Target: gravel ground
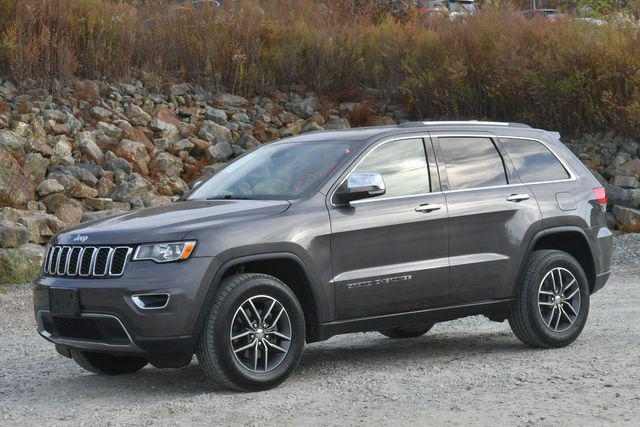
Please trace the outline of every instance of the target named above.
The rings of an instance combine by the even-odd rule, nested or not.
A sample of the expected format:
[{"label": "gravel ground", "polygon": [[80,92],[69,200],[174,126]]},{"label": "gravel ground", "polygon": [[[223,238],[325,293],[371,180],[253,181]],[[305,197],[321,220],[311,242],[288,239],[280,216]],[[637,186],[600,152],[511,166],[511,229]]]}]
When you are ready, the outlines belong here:
[{"label": "gravel ground", "polygon": [[308,346],[295,375],[276,390],[251,394],[240,394],[224,391],[208,382],[195,362],[186,369],[160,370],[149,367],[131,376],[101,377],[85,372],[71,361],[55,353],[53,346],[37,336],[30,306],[30,289],[25,286],[13,286],[0,296],[0,424],[10,425],[79,424],[101,425],[180,424],[341,424],[406,424],[410,423],[504,425],[525,424],[548,425],[639,425],[640,415],[640,235],[616,238],[615,272],[607,286],[593,297],[589,321],[581,337],[570,347],[554,350],[536,350],[525,347],[516,340],[506,322],[501,324],[474,317],[439,324],[425,337],[405,340],[390,340],[376,333],[346,335]]}]

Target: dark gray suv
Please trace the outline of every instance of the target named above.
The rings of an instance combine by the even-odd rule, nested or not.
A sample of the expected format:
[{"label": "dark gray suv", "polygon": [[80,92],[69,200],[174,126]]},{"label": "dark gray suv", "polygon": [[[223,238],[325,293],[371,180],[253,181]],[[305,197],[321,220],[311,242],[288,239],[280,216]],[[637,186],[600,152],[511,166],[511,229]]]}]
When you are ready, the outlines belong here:
[{"label": "dark gray suv", "polygon": [[235,390],[261,390],[280,384],[295,369],[305,345],[339,334],[376,330],[391,338],[419,337],[437,322],[481,314],[494,321],[508,320],[516,336],[527,345],[545,348],[566,346],[577,338],[586,323],[591,294],[603,287],[609,276],[613,237],[605,222],[606,193],[600,184],[560,141],[558,134],[517,124],[482,122],[419,122],[394,126],[310,133],[265,145],[233,161],[214,176],[198,184],[187,197],[171,206],[145,209],[77,226],[53,238],[34,291],[34,308],[40,335],[56,344],[56,350],[95,374],[131,373],[150,363],[157,367],[180,367],[189,364],[194,352],[208,377]]}]

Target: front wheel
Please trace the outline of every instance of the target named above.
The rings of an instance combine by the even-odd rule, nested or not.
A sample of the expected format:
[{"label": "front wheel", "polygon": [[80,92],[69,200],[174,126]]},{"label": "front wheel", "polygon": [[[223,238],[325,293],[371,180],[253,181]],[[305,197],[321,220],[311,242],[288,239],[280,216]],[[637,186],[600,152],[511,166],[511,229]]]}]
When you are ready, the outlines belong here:
[{"label": "front wheel", "polygon": [[515,335],[524,343],[533,347],[550,348],[567,346],[579,336],[586,323],[589,309],[589,288],[586,276],[581,266],[576,259],[564,252],[556,250],[540,250],[533,252],[526,266],[521,284],[509,316],[509,323]]},{"label": "front wheel", "polygon": [[269,389],[278,385],[291,374],[299,362],[305,342],[305,322],[301,305],[292,290],[279,280],[274,277],[263,274],[249,273],[236,275],[226,279],[220,284],[199,339],[197,355],[200,364],[209,378],[228,388],[240,391],[253,391]]},{"label": "front wheel", "polygon": [[133,373],[141,369],[148,364],[147,360],[141,357],[133,356],[124,356],[78,350],[70,349],[72,359],[79,365],[86,370],[93,373],[103,375],[117,375]]}]

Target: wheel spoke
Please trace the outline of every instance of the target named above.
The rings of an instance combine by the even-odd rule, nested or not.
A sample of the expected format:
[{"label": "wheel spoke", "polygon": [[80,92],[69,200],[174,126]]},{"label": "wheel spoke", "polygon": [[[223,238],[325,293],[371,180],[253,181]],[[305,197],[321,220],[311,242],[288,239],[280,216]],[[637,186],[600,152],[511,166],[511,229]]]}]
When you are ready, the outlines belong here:
[{"label": "wheel spoke", "polygon": [[552,284],[554,293],[556,293],[558,290],[556,283],[555,275],[553,270],[551,273]]},{"label": "wheel spoke", "polygon": [[270,342],[267,340],[264,341],[271,347],[283,353],[285,353],[288,351],[275,344]]},{"label": "wheel spoke", "polygon": [[281,316],[284,312],[285,310],[283,306],[273,322],[272,323],[272,327],[269,329],[275,329],[278,322]]},{"label": "wheel spoke", "polygon": [[563,288],[561,292],[563,293],[567,291],[572,285],[578,282],[574,279],[573,279],[565,286]]},{"label": "wheel spoke", "polygon": [[241,333],[237,335],[231,337],[232,342],[233,341],[246,336],[254,332],[252,330],[248,330],[246,331]]},{"label": "wheel spoke", "polygon": [[560,309],[560,310],[563,315],[564,313],[564,316],[568,319],[570,324],[572,325],[573,323],[573,321],[570,317],[561,306]]},{"label": "wheel spoke", "polygon": [[543,295],[552,296],[556,295],[552,292],[543,290],[540,290],[539,293],[539,294]]},{"label": "wheel spoke", "polygon": [[276,300],[273,300],[269,308],[264,316],[264,320],[266,321],[276,303]]},{"label": "wheel spoke", "polygon": [[260,326],[262,323],[262,319],[259,313],[252,300],[250,298],[249,303],[253,310],[256,316],[258,325]]},{"label": "wheel spoke", "polygon": [[554,302],[547,302],[541,301],[540,300],[539,305],[544,306],[553,306],[555,305]]},{"label": "wheel spoke", "polygon": [[258,351],[259,343],[256,339],[254,347],[254,370],[257,370],[258,360]]},{"label": "wheel spoke", "polygon": [[573,291],[569,296],[565,297],[565,300],[570,300],[579,292],[579,288],[575,288],[577,289]]},{"label": "wheel spoke", "polygon": [[245,321],[248,328],[253,329],[253,325],[251,321],[245,311],[243,307],[241,306],[239,310],[242,312],[244,320]]},{"label": "wheel spoke", "polygon": [[235,353],[239,353],[240,352],[248,349],[256,345],[257,340],[255,340],[250,343],[240,348],[234,350]]},{"label": "wheel spoke", "polygon": [[558,313],[554,329],[556,332],[558,329],[558,325],[559,327],[560,320],[562,316],[561,315],[560,309],[558,309]]},{"label": "wheel spoke", "polygon": [[564,305],[572,311],[573,315],[577,316],[578,314],[572,305],[572,304],[567,301],[564,301]]},{"label": "wheel spoke", "polygon": [[291,341],[291,337],[288,336],[279,332],[274,330],[275,331],[270,331],[269,333],[274,335],[282,339],[289,341]]},{"label": "wheel spoke", "polygon": [[265,343],[266,340],[263,340],[262,345],[263,343],[264,351],[264,371],[266,372],[268,369],[268,347]]},{"label": "wheel spoke", "polygon": [[551,328],[551,324],[555,313],[557,309],[558,308],[554,305],[553,309],[552,310],[551,315],[550,315],[548,323],[546,325],[550,328]]}]

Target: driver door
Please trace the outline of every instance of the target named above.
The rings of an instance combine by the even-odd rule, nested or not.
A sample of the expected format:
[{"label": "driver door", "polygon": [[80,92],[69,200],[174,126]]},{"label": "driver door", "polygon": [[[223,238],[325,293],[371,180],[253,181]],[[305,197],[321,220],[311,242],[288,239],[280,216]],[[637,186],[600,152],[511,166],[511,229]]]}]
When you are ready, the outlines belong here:
[{"label": "driver door", "polygon": [[329,210],[332,230],[331,245],[336,305],[336,319],[340,320],[413,311],[446,304],[449,296],[448,231],[446,200],[440,192],[432,146],[428,137],[418,137],[388,140],[377,143],[364,154],[349,173],[378,173],[382,175],[386,189],[385,194],[343,204],[338,203],[336,197],[332,198]]}]

